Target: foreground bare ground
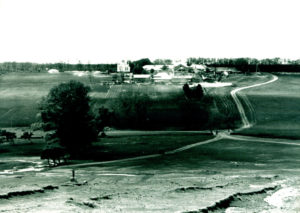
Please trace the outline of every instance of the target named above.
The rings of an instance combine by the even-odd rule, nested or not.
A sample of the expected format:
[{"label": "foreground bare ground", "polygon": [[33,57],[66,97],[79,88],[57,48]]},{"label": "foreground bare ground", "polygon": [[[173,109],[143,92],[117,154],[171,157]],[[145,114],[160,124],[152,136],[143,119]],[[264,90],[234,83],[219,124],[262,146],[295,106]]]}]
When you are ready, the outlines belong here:
[{"label": "foreground bare ground", "polygon": [[[160,156],[156,158],[106,164],[90,167],[76,168],[76,182],[70,181],[71,175],[71,168],[51,169],[38,172],[17,173],[0,177],[1,194],[0,199],[1,212],[119,212],[190,212],[209,209],[213,212],[276,212],[296,212],[300,210],[299,202],[300,192],[297,186],[300,184],[299,169],[296,169],[300,159],[300,148],[282,144],[257,143],[250,141],[243,141],[224,139],[217,142],[208,144],[173,154]],[[280,149],[282,155],[275,159]]]}]

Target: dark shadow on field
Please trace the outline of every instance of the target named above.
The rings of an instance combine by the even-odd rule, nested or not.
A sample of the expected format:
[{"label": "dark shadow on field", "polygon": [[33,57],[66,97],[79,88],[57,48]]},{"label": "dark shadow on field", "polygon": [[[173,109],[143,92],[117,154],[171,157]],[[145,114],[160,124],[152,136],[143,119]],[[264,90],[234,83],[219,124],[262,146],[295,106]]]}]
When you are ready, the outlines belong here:
[{"label": "dark shadow on field", "polygon": [[213,136],[209,133],[180,133],[182,134],[168,133],[170,134],[151,135],[141,135],[109,136],[101,139],[97,142],[93,143],[92,147],[84,152],[81,153],[80,159],[90,160],[97,161],[107,161],[141,156],[155,154],[161,154],[181,147],[187,145],[201,141],[204,141],[212,138]]},{"label": "dark shadow on field", "polygon": [[[300,92],[299,94],[300,87],[299,83],[300,77],[299,75],[276,75],[280,78],[273,83],[264,86],[248,89],[240,92],[247,97],[255,111],[254,116],[256,121],[252,127],[238,132],[236,133],[239,134],[248,135],[260,137],[277,138],[296,139],[300,139],[300,112],[299,108],[300,102]],[[248,111],[248,107],[244,105],[247,116],[251,116]]]},{"label": "dark shadow on field", "polygon": [[248,95],[248,99],[249,99],[252,105],[255,110],[256,123],[252,127],[248,129],[244,129],[241,131],[237,132],[237,134],[248,135],[260,137],[277,138],[296,139],[300,139],[300,112],[299,108],[300,102],[300,97],[269,96],[255,95]]},{"label": "dark shadow on field", "polygon": [[160,156],[160,157],[142,160],[118,163],[117,167],[121,168],[126,167],[134,167],[136,171],[151,170],[159,171],[163,173],[172,171],[176,172],[181,171],[187,171],[198,170],[205,173],[209,172],[218,173],[228,170],[229,171],[233,169],[249,171],[250,170],[271,170],[292,169],[297,168],[300,158],[300,147],[295,147],[279,144],[272,144],[233,140],[222,140],[213,143],[200,146],[181,152],[169,155],[165,154]]}]

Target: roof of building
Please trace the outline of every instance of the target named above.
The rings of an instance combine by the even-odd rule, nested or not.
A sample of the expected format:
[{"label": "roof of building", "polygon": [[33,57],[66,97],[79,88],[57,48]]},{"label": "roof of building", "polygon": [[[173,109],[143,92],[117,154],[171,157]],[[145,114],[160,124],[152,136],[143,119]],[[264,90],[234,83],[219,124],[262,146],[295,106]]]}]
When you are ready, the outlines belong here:
[{"label": "roof of building", "polygon": [[192,64],[191,67],[195,69],[204,69],[202,70],[206,69],[206,66],[201,64]]},{"label": "roof of building", "polygon": [[161,70],[164,65],[144,65],[143,68],[145,70],[152,70],[152,69],[156,71],[159,70]]},{"label": "roof of building", "polygon": [[172,79],[172,76],[170,75],[166,72],[159,72],[161,73],[158,73],[152,77],[155,79]]},{"label": "roof of building", "polygon": [[149,78],[152,76],[149,74],[137,74],[133,75],[133,78]]}]

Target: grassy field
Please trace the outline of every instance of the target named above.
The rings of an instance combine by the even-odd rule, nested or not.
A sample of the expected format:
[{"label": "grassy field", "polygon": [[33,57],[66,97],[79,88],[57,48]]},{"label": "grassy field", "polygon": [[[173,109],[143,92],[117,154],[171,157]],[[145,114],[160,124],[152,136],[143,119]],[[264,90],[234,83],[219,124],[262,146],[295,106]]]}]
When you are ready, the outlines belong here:
[{"label": "grassy field", "polygon": [[246,134],[262,136],[269,137],[279,137],[295,139],[300,139],[300,112],[299,108],[300,100],[300,92],[299,94],[300,87],[299,83],[300,79],[300,75],[280,75],[278,80],[272,84],[243,91],[242,93],[246,95],[251,103],[255,111],[256,123],[254,127],[243,131],[242,134]]},{"label": "grassy field", "polygon": [[67,72],[65,73],[52,74],[44,73],[14,73],[2,75],[0,77],[0,127],[4,127],[27,126],[34,122],[38,121],[39,103],[42,97],[46,96],[51,88],[61,83],[73,80],[79,81],[91,87],[92,90],[90,94],[96,106],[103,105],[108,100],[118,97],[119,93],[125,91],[134,90],[146,93],[153,98],[161,98],[170,97],[170,94],[181,92],[181,86],[171,85],[157,85],[153,86],[149,85],[145,85],[141,86],[137,85],[114,85],[110,86],[101,84],[104,82],[111,81],[111,76],[98,76],[88,75],[78,76]]},{"label": "grassy field", "polygon": [[[153,134],[149,133],[138,135],[120,135],[108,136],[104,138],[99,138],[98,142],[93,142],[91,150],[93,150],[92,155],[88,156],[94,160],[112,160],[132,157],[151,154],[157,154],[172,150],[189,144],[194,143],[212,138],[212,135],[205,133],[192,133],[186,132],[184,133],[169,133]],[[28,142],[21,139],[17,139],[14,144],[8,143],[0,144],[0,158],[15,157],[39,157],[41,152],[46,146],[44,139],[33,139],[32,142]]]},{"label": "grassy field", "polygon": [[[0,127],[6,127],[27,126],[39,120],[39,104],[42,97],[46,96],[51,88],[61,83],[71,80],[77,80],[93,88],[89,96],[91,96],[95,107],[106,105],[108,101],[118,97],[121,92],[133,90],[148,94],[156,105],[152,107],[154,117],[164,117],[165,120],[178,119],[172,123],[180,122],[178,111],[178,100],[171,98],[177,96],[183,96],[182,85],[178,84],[172,85],[140,85],[136,84],[130,85],[103,85],[103,82],[111,81],[111,76],[105,75],[98,76],[92,75],[77,76],[70,72],[53,74],[43,73],[11,73],[0,76]],[[213,96],[221,96],[220,102],[224,102],[224,98],[228,99],[228,92],[236,86],[242,86],[251,84],[253,82],[262,82],[269,78],[268,75],[259,76],[257,75],[246,76],[242,75],[231,75],[226,81],[235,83],[233,87],[216,88],[207,88],[206,91]],[[234,108],[234,104],[230,103],[231,107],[230,112]]]}]

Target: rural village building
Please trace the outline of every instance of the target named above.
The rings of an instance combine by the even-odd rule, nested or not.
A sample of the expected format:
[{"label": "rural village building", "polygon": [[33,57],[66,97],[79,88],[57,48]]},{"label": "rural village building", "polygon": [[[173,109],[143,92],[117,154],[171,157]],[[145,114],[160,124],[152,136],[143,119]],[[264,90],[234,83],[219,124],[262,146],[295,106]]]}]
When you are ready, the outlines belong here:
[{"label": "rural village building", "polygon": [[130,72],[130,67],[128,63],[129,62],[127,62],[123,60],[122,62],[117,64],[117,72]]},{"label": "rural village building", "polygon": [[147,71],[151,71],[152,70],[157,71],[161,71],[164,65],[146,65],[142,67],[144,68],[143,69]]},{"label": "rural village building", "polygon": [[132,81],[133,80],[135,82],[140,83],[151,82],[151,75],[149,74],[134,74],[133,77]]}]

